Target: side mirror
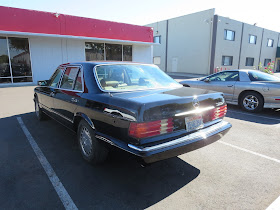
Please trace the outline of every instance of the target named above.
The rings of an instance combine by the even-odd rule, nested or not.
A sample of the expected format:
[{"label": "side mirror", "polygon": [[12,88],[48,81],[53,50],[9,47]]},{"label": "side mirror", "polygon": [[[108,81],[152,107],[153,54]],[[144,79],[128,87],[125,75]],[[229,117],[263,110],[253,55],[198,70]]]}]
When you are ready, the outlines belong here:
[{"label": "side mirror", "polygon": [[203,81],[206,82],[210,82],[210,80],[211,79],[207,78]]},{"label": "side mirror", "polygon": [[48,84],[48,80],[40,80],[42,81],[38,81],[37,85],[38,83],[38,86],[47,86]]}]

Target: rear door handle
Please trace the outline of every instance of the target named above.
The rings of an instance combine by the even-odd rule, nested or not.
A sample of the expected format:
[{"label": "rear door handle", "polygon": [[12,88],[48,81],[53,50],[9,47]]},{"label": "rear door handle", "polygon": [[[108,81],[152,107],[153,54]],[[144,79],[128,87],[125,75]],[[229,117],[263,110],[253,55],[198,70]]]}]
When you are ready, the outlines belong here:
[{"label": "rear door handle", "polygon": [[76,103],[79,101],[75,98],[71,98],[71,102]]}]

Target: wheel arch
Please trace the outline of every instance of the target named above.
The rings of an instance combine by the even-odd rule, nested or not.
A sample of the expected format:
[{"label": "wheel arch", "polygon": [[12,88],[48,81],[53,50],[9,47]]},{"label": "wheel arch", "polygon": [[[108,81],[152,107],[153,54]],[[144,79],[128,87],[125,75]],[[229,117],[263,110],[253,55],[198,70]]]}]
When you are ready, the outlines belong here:
[{"label": "wheel arch", "polygon": [[238,103],[240,106],[241,100],[241,99],[245,93],[246,94],[248,92],[254,92],[258,94],[262,97],[264,103],[264,98],[262,94],[258,91],[254,90],[245,90],[241,92],[238,97]]},{"label": "wheel arch", "polygon": [[74,122],[73,125],[74,131],[77,131],[79,124],[79,123],[82,119],[86,121],[90,126],[91,128],[95,129],[95,127],[92,121],[86,114],[79,112],[77,113],[76,114],[74,118]]}]

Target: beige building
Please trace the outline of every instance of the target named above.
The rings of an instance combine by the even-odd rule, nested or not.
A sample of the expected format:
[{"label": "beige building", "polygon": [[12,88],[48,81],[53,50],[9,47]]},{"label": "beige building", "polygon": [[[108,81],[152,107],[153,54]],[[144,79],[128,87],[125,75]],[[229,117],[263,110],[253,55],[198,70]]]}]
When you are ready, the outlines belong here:
[{"label": "beige building", "polygon": [[224,17],[215,15],[215,9],[203,11],[150,24],[146,26],[153,27],[154,41],[159,44],[154,46],[153,54],[154,62],[163,70],[169,73],[178,74],[182,73],[208,75],[222,69],[250,69],[257,68],[260,62],[265,66],[270,62],[275,61],[275,71],[280,71],[280,54],[279,33]]}]

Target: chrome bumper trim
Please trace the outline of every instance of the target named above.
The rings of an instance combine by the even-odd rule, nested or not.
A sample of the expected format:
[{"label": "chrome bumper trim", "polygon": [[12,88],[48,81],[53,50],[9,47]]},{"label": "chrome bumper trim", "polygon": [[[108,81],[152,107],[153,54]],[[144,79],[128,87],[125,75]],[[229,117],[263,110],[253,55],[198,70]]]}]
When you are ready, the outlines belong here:
[{"label": "chrome bumper trim", "polygon": [[134,145],[130,144],[128,144],[128,148],[129,147],[140,152],[150,152],[152,151],[161,149],[177,145],[177,144],[186,143],[186,142],[191,143],[198,141],[203,140],[209,137],[217,134],[221,132],[230,128],[231,126],[231,124],[225,121],[222,121],[218,123],[206,128],[200,130],[196,132],[177,139],[164,143],[155,146],[147,147],[138,147]]}]

